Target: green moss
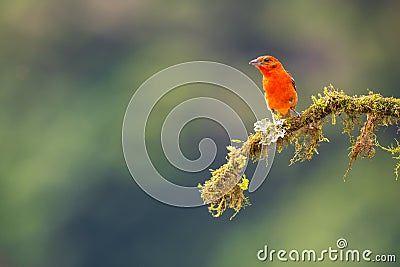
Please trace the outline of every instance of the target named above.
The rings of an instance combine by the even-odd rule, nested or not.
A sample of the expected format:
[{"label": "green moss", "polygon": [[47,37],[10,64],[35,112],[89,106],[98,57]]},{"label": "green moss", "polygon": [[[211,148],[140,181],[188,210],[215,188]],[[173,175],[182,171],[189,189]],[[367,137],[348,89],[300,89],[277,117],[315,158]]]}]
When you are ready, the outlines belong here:
[{"label": "green moss", "polygon": [[[388,147],[384,147],[379,144],[378,142],[376,143],[378,147],[382,148],[384,150],[390,152],[393,156],[394,154],[393,158],[399,161],[400,161],[400,145],[398,141],[396,139],[396,146],[392,145]],[[399,176],[400,162],[398,162],[395,167],[394,170],[396,177],[396,179],[397,181]]]},{"label": "green moss", "polygon": [[[368,95],[356,96],[350,96],[330,85],[324,89],[323,95],[318,93],[318,97],[312,96],[313,104],[298,117],[290,117],[283,120],[268,121],[264,119],[255,124],[255,134],[251,134],[241,148],[228,147],[229,151],[226,164],[211,172],[212,176],[204,185],[200,187],[201,196],[206,204],[210,204],[209,211],[216,217],[220,216],[228,207],[235,210],[234,216],[244,207],[249,204],[248,199],[244,196],[243,191],[248,189],[242,176],[247,159],[259,160],[266,159],[269,144],[276,141],[278,153],[291,144],[295,149],[291,164],[298,161],[311,160],[315,154],[318,154],[318,147],[321,142],[330,142],[323,134],[323,128],[326,117],[331,116],[331,123],[336,126],[336,117],[340,116],[343,122],[343,132],[349,136],[350,145],[349,165],[344,175],[345,179],[351,169],[353,162],[360,157],[374,158],[376,146],[391,153],[395,159],[400,160],[400,146],[398,141],[396,146],[386,147],[379,146],[375,132],[380,127],[397,124],[400,118],[400,99],[394,98],[385,98],[378,94],[374,94],[371,90]],[[400,167],[400,162],[395,166],[395,173],[397,178]],[[355,137],[352,133],[359,128],[359,132]]]}]

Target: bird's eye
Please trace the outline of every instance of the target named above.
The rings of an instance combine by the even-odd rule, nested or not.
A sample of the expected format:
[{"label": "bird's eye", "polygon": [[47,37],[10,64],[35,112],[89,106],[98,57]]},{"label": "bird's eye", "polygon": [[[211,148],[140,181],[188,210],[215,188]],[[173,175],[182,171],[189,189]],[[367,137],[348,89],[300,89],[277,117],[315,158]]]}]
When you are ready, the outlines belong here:
[{"label": "bird's eye", "polygon": [[267,63],[271,60],[269,58],[265,58],[263,61],[266,63]]}]

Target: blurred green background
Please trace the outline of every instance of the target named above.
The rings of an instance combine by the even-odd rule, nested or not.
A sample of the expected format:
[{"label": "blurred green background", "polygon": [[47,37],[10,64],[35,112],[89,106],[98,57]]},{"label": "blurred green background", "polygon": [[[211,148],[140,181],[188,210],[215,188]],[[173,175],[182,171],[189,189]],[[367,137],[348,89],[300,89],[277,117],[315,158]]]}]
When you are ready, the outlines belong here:
[{"label": "blurred green background", "polygon": [[[297,110],[303,110],[311,103],[310,96],[322,92],[323,87],[331,83],[351,94],[366,94],[368,88],[387,96],[399,97],[398,82],[400,67],[399,1],[169,1],[119,0],[53,1],[3,0],[0,4],[0,120],[1,124],[0,197],[0,266],[281,266],[295,263],[259,262],[255,254],[266,245],[274,249],[323,249],[334,246],[339,237],[347,238],[349,248],[370,249],[376,253],[395,253],[400,261],[400,218],[398,205],[400,185],[393,173],[395,162],[389,154],[378,151],[375,160],[357,160],[345,184],[341,178],[348,164],[348,141],[339,127],[328,127],[325,135],[332,141],[322,145],[319,155],[311,161],[288,166],[291,148],[277,155],[268,178],[261,188],[250,196],[252,204],[230,222],[228,211],[222,218],[212,219],[205,207],[186,209],[164,205],[146,195],[134,182],[125,165],[121,145],[121,129],[125,109],[133,93],[148,77],[170,65],[193,60],[208,60],[220,62],[236,67],[261,85],[261,75],[247,62],[259,55],[270,54],[280,59],[296,80],[300,98]],[[214,124],[204,127],[207,122],[198,122],[194,130],[187,129],[181,140],[188,155],[195,158],[197,150],[196,138],[212,136],[221,147],[214,165],[222,164],[226,152],[223,148],[229,141],[221,128]],[[379,134],[381,144],[389,145],[396,136],[396,129],[390,128]],[[185,173],[175,172],[174,181],[187,182]],[[323,266],[337,266],[343,264],[325,261]],[[160,140],[155,126],[152,139]],[[162,155],[156,153],[155,161],[163,162]],[[206,180],[208,173],[204,172],[196,175]]]}]

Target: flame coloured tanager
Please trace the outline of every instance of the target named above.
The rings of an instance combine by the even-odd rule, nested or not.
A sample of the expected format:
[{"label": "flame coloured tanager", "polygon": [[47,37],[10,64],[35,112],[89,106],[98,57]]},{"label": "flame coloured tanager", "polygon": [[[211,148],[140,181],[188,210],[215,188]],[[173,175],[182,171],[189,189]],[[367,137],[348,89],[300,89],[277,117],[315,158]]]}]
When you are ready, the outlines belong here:
[{"label": "flame coloured tanager", "polygon": [[301,116],[295,109],[297,102],[298,98],[296,90],[295,81],[278,60],[272,56],[261,56],[249,62],[249,64],[253,65],[260,70],[263,76],[262,82],[268,107],[273,112],[277,111],[281,116],[286,117],[291,109],[297,116]]}]

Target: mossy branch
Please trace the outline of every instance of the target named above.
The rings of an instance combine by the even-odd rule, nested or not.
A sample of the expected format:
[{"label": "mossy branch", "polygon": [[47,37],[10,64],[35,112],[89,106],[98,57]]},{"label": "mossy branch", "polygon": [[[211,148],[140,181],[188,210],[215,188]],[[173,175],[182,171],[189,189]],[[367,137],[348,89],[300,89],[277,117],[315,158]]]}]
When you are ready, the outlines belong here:
[{"label": "mossy branch", "polygon": [[[341,116],[343,123],[343,132],[349,136],[351,147],[349,166],[344,175],[344,180],[352,166],[353,162],[359,157],[373,158],[376,146],[391,153],[395,159],[399,160],[395,168],[396,181],[400,167],[400,145],[396,139],[396,144],[389,147],[382,147],[377,141],[375,131],[381,126],[397,125],[400,118],[400,99],[391,97],[387,98],[369,91],[369,95],[357,96],[350,96],[330,85],[324,89],[324,95],[319,94],[317,98],[312,96],[313,104],[303,112],[300,117],[290,117],[284,120],[280,119],[271,122],[265,119],[256,123],[255,133],[250,135],[240,148],[229,147],[230,151],[227,157],[227,163],[211,173],[212,177],[203,185],[199,185],[202,198],[206,204],[210,204],[209,210],[213,216],[218,217],[229,207],[235,210],[233,217],[243,208],[250,203],[243,193],[247,188],[248,180],[242,176],[246,160],[251,159],[255,161],[266,159],[270,143],[276,142],[278,153],[289,145],[293,145],[295,149],[291,164],[298,161],[311,160],[314,154],[318,154],[317,148],[321,142],[329,141],[323,134],[322,129],[326,117],[330,115],[332,124],[336,125],[336,117]],[[352,133],[357,125],[360,129],[358,136],[354,137]],[[367,116],[364,122],[363,116]]]}]

